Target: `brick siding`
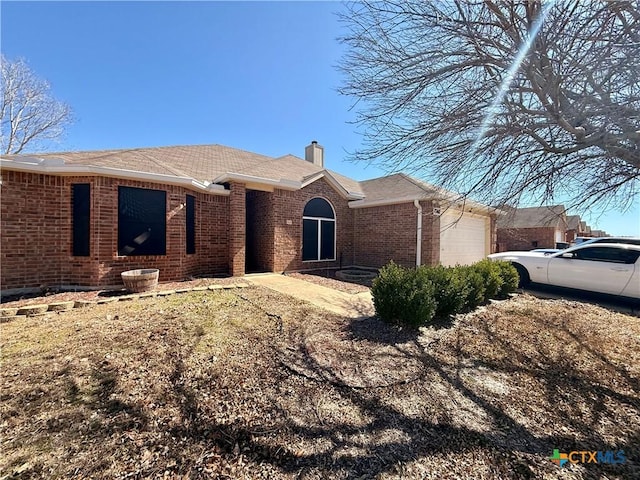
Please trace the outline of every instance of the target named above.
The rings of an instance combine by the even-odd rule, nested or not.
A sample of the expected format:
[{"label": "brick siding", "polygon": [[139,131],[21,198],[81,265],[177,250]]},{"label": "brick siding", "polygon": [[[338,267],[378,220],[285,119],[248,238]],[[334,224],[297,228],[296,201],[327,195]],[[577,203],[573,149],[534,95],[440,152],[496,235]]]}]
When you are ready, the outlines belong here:
[{"label": "brick siding", "polygon": [[440,215],[433,215],[434,208],[437,204],[431,201],[420,201],[423,210],[422,219],[422,232],[421,265],[437,265],[440,261]]},{"label": "brick siding", "polygon": [[[95,286],[121,285],[120,272],[140,268],[159,268],[161,281],[175,281],[197,276],[227,273],[242,276],[247,268],[275,272],[339,267],[353,265],[380,267],[392,260],[401,265],[414,266],[416,258],[416,234],[417,210],[413,203],[354,209],[349,208],[348,201],[323,178],[297,191],[276,189],[272,192],[248,190],[243,183],[230,182],[230,196],[213,195],[178,186],[97,176],[58,176],[2,170],[1,193],[0,290],[66,285]],[[167,196],[166,255],[118,256],[118,190],[119,186],[164,190]],[[324,198],[333,206],[336,218],[336,260],[302,262],[302,230],[304,205],[314,197]],[[85,258],[72,256],[72,184],[90,183],[90,255]],[[440,245],[440,218],[433,215],[433,202],[423,201],[422,264],[439,263]],[[186,195],[195,196],[195,254],[186,254]]]},{"label": "brick siding", "polygon": [[[2,234],[0,238],[0,290],[65,285],[86,285],[101,286],[121,284],[120,272],[140,268],[160,268],[160,281],[180,280],[195,275],[226,273],[228,269],[227,257],[229,204],[227,197],[194,192],[182,187],[101,177],[65,177],[3,170],[2,174],[0,223]],[[118,256],[118,186],[124,186],[163,190],[167,192],[167,220],[166,255],[138,256]],[[90,257],[76,257],[72,256],[72,231],[71,184],[88,183],[91,189]],[[185,207],[187,193],[196,197],[196,254],[186,255]]]},{"label": "brick siding", "polygon": [[[555,227],[538,227],[534,228],[497,228],[497,240],[499,251],[527,251],[536,248],[555,248],[556,243],[555,236]],[[535,246],[533,242],[538,242]]]},{"label": "brick siding", "polygon": [[[353,264],[353,212],[348,205],[348,201],[339,194],[334,188],[322,178],[297,191],[288,191],[276,189],[273,195],[274,241],[274,271],[289,271],[336,267]],[[304,207],[308,201],[316,197],[321,197],[328,201],[334,208],[336,219],[336,261],[322,261],[302,262],[302,220]]]},{"label": "brick siding", "polygon": [[[413,203],[400,204],[354,209],[355,215],[354,225],[355,253],[354,263],[361,266],[380,267],[392,260],[397,264],[410,267],[416,265],[417,215],[417,209]],[[439,262],[440,238],[439,216],[433,216],[433,202],[420,202],[423,209],[421,263],[434,265]]]}]

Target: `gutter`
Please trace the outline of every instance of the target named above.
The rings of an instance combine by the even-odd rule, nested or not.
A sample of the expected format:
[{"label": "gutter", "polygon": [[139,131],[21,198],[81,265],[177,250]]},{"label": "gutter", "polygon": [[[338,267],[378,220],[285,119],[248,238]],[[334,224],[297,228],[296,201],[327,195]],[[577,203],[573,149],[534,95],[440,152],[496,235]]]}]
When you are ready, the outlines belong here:
[{"label": "gutter", "polygon": [[418,199],[414,199],[414,205],[417,209],[417,233],[416,256],[416,266],[421,266],[421,254],[422,232],[422,215],[423,211]]},{"label": "gutter", "polygon": [[58,159],[37,159],[32,157],[34,162],[22,161],[18,162],[0,158],[0,169],[56,175],[80,175],[103,176],[176,185],[203,191],[207,193],[222,195],[230,195],[229,191],[225,190],[223,186],[207,182],[201,182],[189,177],[141,172],[137,171],[87,165],[69,165]]},{"label": "gutter", "polygon": [[426,200],[430,198],[427,196],[421,196],[411,195],[413,196],[400,197],[383,199],[379,200],[366,200],[366,198],[361,200],[349,201],[349,208],[355,209],[356,208],[365,208],[378,206],[382,206],[414,202],[420,200]]},{"label": "gutter", "polygon": [[299,190],[302,186],[303,183],[284,179],[277,180],[237,173],[226,173],[217,177],[213,181],[213,183],[223,183],[231,181],[236,181],[244,183],[253,183],[272,186],[287,190]]}]

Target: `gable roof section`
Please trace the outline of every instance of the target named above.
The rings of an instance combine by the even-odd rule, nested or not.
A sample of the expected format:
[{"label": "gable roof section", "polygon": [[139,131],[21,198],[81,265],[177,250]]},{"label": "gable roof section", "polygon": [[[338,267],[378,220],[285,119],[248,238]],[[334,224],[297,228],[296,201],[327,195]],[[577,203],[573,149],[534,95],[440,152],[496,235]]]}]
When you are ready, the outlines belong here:
[{"label": "gable roof section", "polygon": [[437,189],[426,184],[422,185],[407,175],[402,173],[390,175],[360,182],[361,188],[365,196],[364,202],[368,204],[398,203],[403,200],[410,201],[416,199],[431,198],[435,197],[437,193]]},{"label": "gable roof section", "polygon": [[[348,199],[362,198],[358,183],[346,177],[334,173],[292,155],[275,158],[220,145],[200,145],[198,146],[179,146],[93,151],[51,153],[28,155],[5,155],[1,157],[2,166],[61,174],[67,173],[71,174],[80,173],[109,175],[130,178],[135,177],[136,171],[142,178],[170,183],[183,183],[193,180],[195,184],[209,186],[208,190],[216,190],[212,184],[235,180],[293,190],[302,188],[304,182],[313,175],[323,173],[317,177],[327,176],[329,182]],[[46,168],[55,163],[56,168]]]},{"label": "gable roof section", "polygon": [[578,215],[569,215],[571,216],[567,216],[567,228],[573,230],[578,230],[580,226],[581,221],[580,220],[580,216]]},{"label": "gable roof section", "polygon": [[565,208],[562,204],[552,206],[516,208],[505,209],[508,213],[497,220],[497,228],[533,228],[548,227],[557,228],[565,222]]},{"label": "gable roof section", "polygon": [[457,194],[402,173],[391,175],[359,182],[364,196],[364,200],[353,201],[349,204],[351,208],[362,208],[412,202],[416,200],[436,200],[446,208],[450,207],[479,210],[500,214],[500,210],[485,206]]},{"label": "gable roof section", "polygon": [[296,189],[303,188],[321,178],[325,178],[331,186],[335,189],[344,197],[350,199],[358,199],[363,197],[358,182],[289,154],[267,162],[263,162],[243,168],[237,172],[228,172],[213,180],[218,183],[236,179],[257,183],[262,183],[286,189]]},{"label": "gable roof section", "polygon": [[303,188],[322,178],[339,193],[344,197],[350,200],[358,200],[363,199],[364,196],[358,182],[338,174],[335,172],[328,170],[322,170],[322,171],[315,173],[304,178],[302,182],[302,186]]}]

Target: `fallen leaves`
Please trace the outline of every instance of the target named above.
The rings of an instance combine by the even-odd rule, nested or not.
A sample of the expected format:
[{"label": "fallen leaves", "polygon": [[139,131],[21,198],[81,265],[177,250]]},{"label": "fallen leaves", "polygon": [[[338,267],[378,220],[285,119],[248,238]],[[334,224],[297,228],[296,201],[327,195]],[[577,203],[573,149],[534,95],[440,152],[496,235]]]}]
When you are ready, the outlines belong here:
[{"label": "fallen leaves", "polygon": [[[253,286],[236,293],[220,290],[102,305],[40,321],[19,321],[2,326],[3,369],[0,388],[1,442],[0,477],[87,478],[555,478],[561,471],[547,459],[554,448],[618,446],[626,451],[629,463],[606,471],[607,478],[632,478],[639,456],[637,427],[640,423],[640,323],[636,318],[589,305],[521,296],[458,318],[449,329],[424,329],[418,333],[396,330],[374,319],[347,321],[285,296]],[[604,475],[602,467],[576,465],[562,471],[563,477],[577,479]]]}]

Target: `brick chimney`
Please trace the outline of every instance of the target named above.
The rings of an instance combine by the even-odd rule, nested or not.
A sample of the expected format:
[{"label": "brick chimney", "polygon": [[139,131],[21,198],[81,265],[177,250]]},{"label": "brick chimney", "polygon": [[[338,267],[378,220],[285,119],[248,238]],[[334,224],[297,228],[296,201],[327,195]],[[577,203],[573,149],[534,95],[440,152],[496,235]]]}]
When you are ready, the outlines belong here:
[{"label": "brick chimney", "polygon": [[305,149],[305,160],[324,169],[324,149],[318,142],[314,140]]}]

